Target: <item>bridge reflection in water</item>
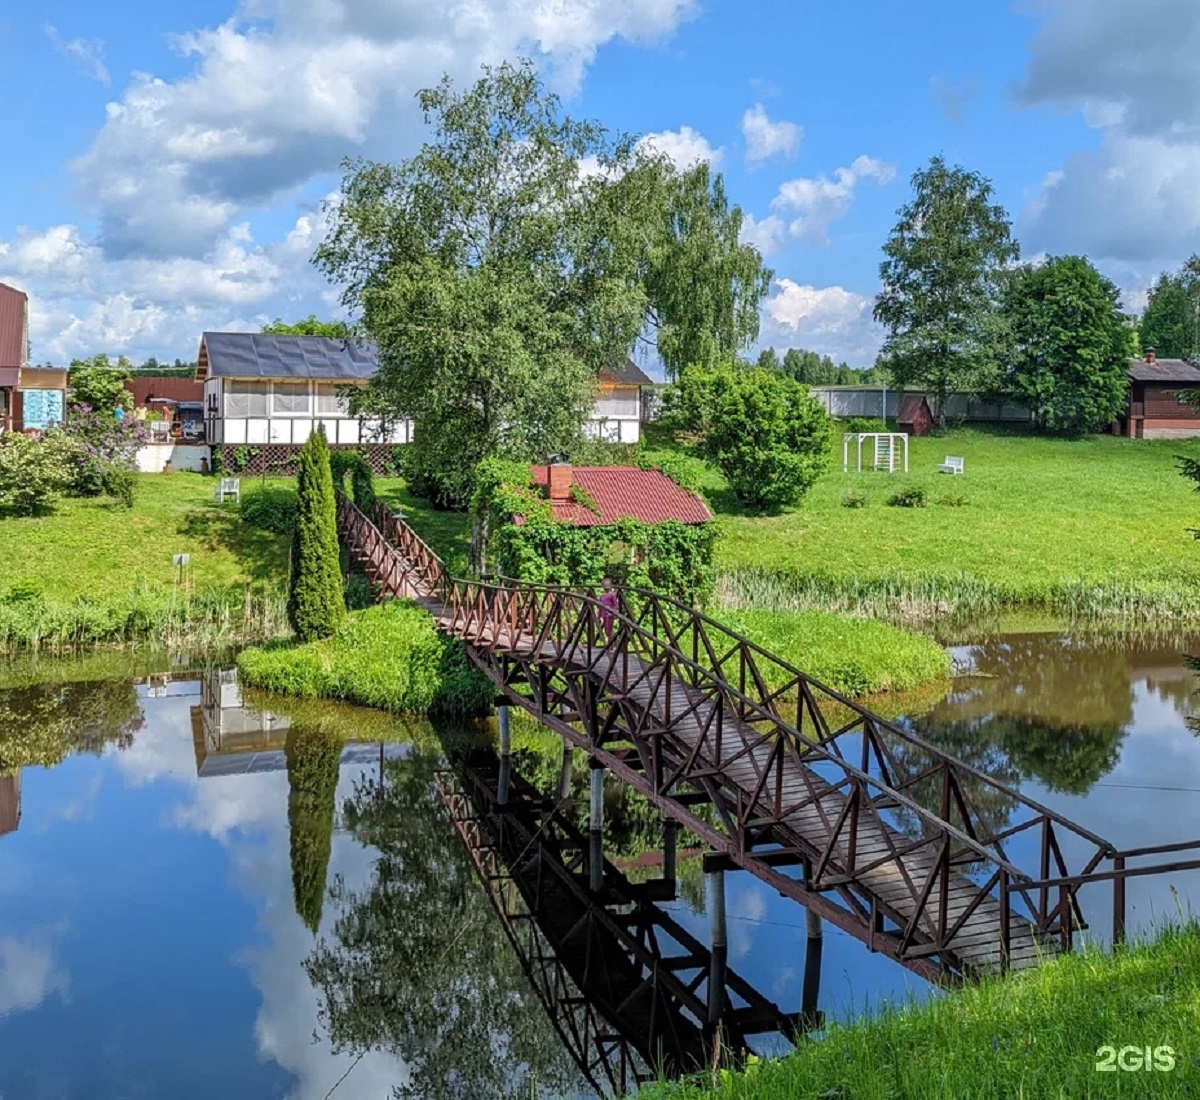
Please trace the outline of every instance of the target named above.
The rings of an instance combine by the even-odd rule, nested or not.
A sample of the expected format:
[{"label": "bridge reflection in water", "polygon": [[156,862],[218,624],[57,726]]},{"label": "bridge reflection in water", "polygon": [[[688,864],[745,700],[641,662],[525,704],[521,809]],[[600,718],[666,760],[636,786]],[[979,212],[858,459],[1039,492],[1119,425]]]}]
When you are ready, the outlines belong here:
[{"label": "bridge reflection in water", "polygon": [[810,936],[804,986],[805,1002],[799,1014],[785,1012],[728,967],[722,871],[709,874],[711,945],[706,947],[659,903],[675,898],[673,830],[669,830],[663,878],[636,884],[600,854],[599,844],[574,825],[567,800],[544,796],[513,770],[509,756],[478,749],[458,756],[453,767],[437,776],[440,795],[533,989],[584,1078],[598,1092],[624,1093],[659,1076],[674,1077],[740,1058],[751,1051],[750,1038],[775,1034],[792,1039],[822,1022],[817,1006],[822,938]]}]

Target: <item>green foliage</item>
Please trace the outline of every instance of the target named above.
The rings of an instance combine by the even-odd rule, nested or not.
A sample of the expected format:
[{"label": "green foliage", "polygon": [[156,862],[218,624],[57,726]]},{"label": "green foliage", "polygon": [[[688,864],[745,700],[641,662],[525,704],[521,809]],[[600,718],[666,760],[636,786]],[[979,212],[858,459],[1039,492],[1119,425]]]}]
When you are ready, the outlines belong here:
[{"label": "green foliage", "polygon": [[570,494],[572,501],[581,507],[596,514],[599,514],[599,506],[595,499],[590,492],[581,485],[577,483],[573,483],[570,490]]},{"label": "green foliage", "polygon": [[[713,524],[691,525],[673,522],[652,525],[628,518],[612,525],[580,527],[555,520],[548,501],[529,486],[529,467],[495,460],[481,464],[473,510],[488,533],[488,554],[494,573],[531,583],[596,588],[607,575],[620,585],[658,590],[688,603],[702,604],[712,592],[713,581],[712,561],[714,534]],[[513,516],[523,516],[522,524],[512,522]]]},{"label": "green foliage", "polygon": [[830,419],[804,386],[781,374],[760,370],[738,370],[726,368],[715,371],[688,370],[679,384],[684,419],[702,432],[702,449],[721,472],[740,502],[753,511],[773,511],[799,501],[830,462]]},{"label": "green foliage", "polygon": [[1004,378],[1004,390],[1032,409],[1041,428],[1077,434],[1107,427],[1123,407],[1129,385],[1127,370],[1132,334],[1120,310],[1118,287],[1098,273],[1084,257],[1052,257],[1042,264],[1025,266],[1011,273],[1002,301],[1014,349]]},{"label": "green foliage", "polygon": [[[260,449],[256,447],[236,446],[230,454],[228,464],[231,472],[238,473],[245,469],[253,459],[260,453]],[[220,464],[214,463],[214,472],[218,472]]]},{"label": "green foliage", "polygon": [[72,360],[68,374],[69,396],[72,403],[111,416],[117,408],[130,409],[133,405],[132,393],[125,387],[132,377],[132,364],[122,355],[114,365],[104,353],[87,359]]},{"label": "green foliage", "polygon": [[[782,371],[797,381],[810,385],[861,385],[878,384],[882,372],[877,368],[856,370],[844,362],[836,364],[830,356],[803,349],[790,348],[786,351],[781,362],[776,355],[770,362],[773,367]],[[763,360],[760,356],[759,365],[763,366]]]},{"label": "green foliage", "polygon": [[244,492],[239,503],[242,522],[261,530],[280,535],[293,535],[297,529],[298,508],[296,490],[289,485],[265,484]]},{"label": "green foliage", "polygon": [[968,503],[967,498],[961,495],[953,493],[942,493],[935,497],[933,502],[938,505],[949,507],[963,507]]},{"label": "green foliage", "polygon": [[428,714],[472,715],[487,712],[493,692],[479,674],[473,671],[460,643],[439,634],[429,613],[414,604],[398,601],[355,612],[332,638],[306,644],[245,649],[238,657],[239,676],[246,685],[293,697],[337,699],[402,714]]},{"label": "green foliage", "polygon": [[760,319],[759,308],[775,273],[765,266],[757,249],[738,240],[744,219],[739,206],[729,207],[722,177],[703,162],[678,174],[662,156],[645,177],[654,181],[649,187],[636,172],[614,185],[615,192],[629,191],[628,203],[641,205],[661,195],[657,223],[647,227],[652,242],[643,281],[650,306],[648,321],[656,336],[657,351],[669,378],[679,378],[686,367],[713,366],[730,359],[757,339]]},{"label": "green foliage", "polygon": [[343,742],[340,737],[319,727],[293,726],[288,733],[285,746],[289,787],[288,814],[294,899],[297,914],[311,932],[316,933],[320,924],[331,847],[336,790]]},{"label": "green foliage", "polygon": [[833,427],[834,432],[853,433],[878,433],[887,432],[891,430],[885,421],[880,419],[863,417],[836,418]]},{"label": "green foliage", "polygon": [[1006,350],[1003,326],[998,306],[1005,268],[1020,255],[1003,206],[993,204],[993,186],[985,177],[957,166],[949,168],[940,156],[911,178],[915,197],[899,210],[899,220],[884,246],[885,258],[880,267],[881,289],[875,302],[874,317],[888,329],[882,352],[897,383],[924,387],[932,399],[934,414],[944,426],[945,402],[950,391],[986,388],[993,379]]},{"label": "green foliage", "polygon": [[867,507],[868,499],[865,493],[851,490],[848,490],[842,494],[841,502],[842,507],[855,509]]},{"label": "green foliage", "polygon": [[0,435],[0,510],[20,516],[38,515],[51,510],[64,491],[72,484],[74,447],[61,431],[51,430],[39,441],[15,432],[7,432]]},{"label": "green foliage", "polygon": [[1192,255],[1177,272],[1163,272],[1150,292],[1148,303],[1140,324],[1140,343],[1143,348],[1153,347],[1159,357],[1188,359],[1200,357],[1200,256]]},{"label": "green foliage", "polygon": [[[1014,977],[988,976],[948,995],[898,1002],[868,1017],[832,1022],[823,1035],[778,1060],[757,1062],[742,1072],[707,1073],[691,1081],[650,1085],[637,1095],[640,1100],[811,1100],[903,1097],[907,1100],[997,1097],[1194,1097],[1200,1089],[1200,1068],[1195,1063],[1192,1037],[1200,1032],[1200,927],[1191,922],[1181,927],[1158,925],[1153,937],[1112,954],[1093,944]],[[1171,1046],[1176,1054],[1172,1072],[1096,1073],[1097,1051],[1103,1045],[1126,1044]]]},{"label": "green foliage", "polygon": [[303,642],[326,637],[335,632],[345,617],[336,522],[336,511],[328,448],[323,429],[319,427],[300,450],[297,462],[297,517],[293,543],[288,605],[289,619],[298,638]]},{"label": "green foliage", "polygon": [[[943,648],[929,638],[879,622],[818,611],[790,612],[758,610],[723,611],[718,616],[725,625],[822,683],[850,697],[889,691],[905,691],[949,677],[951,659]],[[785,676],[767,664],[763,668],[769,690],[781,687]]]},{"label": "green foliage", "polygon": [[291,324],[279,318],[263,326],[262,332],[278,334],[319,336],[334,338],[346,338],[355,335],[353,326],[343,321],[322,321],[312,314],[307,317]]},{"label": "green foliage", "polygon": [[343,449],[337,449],[330,452],[330,463],[332,480],[336,491],[346,493],[345,475],[350,474],[350,497],[360,509],[369,515],[376,499],[373,474],[367,457],[359,451]]},{"label": "green foliage", "polygon": [[897,489],[891,493],[887,502],[890,506],[908,508],[925,508],[928,502],[928,495],[925,489],[919,486],[908,486]]}]

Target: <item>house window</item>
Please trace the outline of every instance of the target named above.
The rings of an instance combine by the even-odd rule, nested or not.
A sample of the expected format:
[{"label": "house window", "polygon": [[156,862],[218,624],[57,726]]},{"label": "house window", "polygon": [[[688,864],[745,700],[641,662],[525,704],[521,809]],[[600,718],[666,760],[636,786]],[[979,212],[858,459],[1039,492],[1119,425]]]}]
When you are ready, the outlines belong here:
[{"label": "house window", "polygon": [[272,416],[302,416],[311,415],[311,395],[308,383],[288,383],[276,382],[273,387],[272,396]]},{"label": "house window", "polygon": [[337,387],[331,384],[320,383],[316,384],[316,412],[318,416],[340,417],[348,415],[348,409],[346,400],[338,394]]},{"label": "house window", "polygon": [[225,382],[225,416],[237,418],[254,417],[267,417],[269,385],[264,382],[252,382],[231,380]]},{"label": "house window", "polygon": [[635,418],[640,414],[638,389],[631,387],[601,389],[597,397],[592,415],[593,420],[609,417]]}]

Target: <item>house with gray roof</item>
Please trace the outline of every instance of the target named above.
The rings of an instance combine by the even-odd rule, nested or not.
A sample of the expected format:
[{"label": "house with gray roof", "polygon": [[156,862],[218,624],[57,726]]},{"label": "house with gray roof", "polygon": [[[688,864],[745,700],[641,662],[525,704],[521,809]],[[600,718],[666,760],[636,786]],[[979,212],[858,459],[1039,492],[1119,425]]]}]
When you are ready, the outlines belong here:
[{"label": "house with gray roof", "polygon": [[1131,360],[1127,371],[1130,381],[1126,408],[1114,429],[1130,438],[1182,438],[1200,436],[1200,411],[1189,402],[1189,395],[1200,390],[1200,368],[1187,360],[1158,358],[1154,348],[1147,347],[1142,358]]},{"label": "house with gray roof", "polygon": [[[360,339],[281,334],[205,332],[197,356],[196,380],[203,382],[206,440],[222,458],[222,468],[231,469],[229,460],[236,452],[246,460],[239,465],[250,473],[279,466],[321,424],[331,445],[364,448],[379,473],[388,465],[394,445],[411,442],[411,425],[407,420],[388,425],[376,419],[351,416],[345,395],[349,387],[365,386],[379,368],[373,343]],[[588,425],[589,434],[615,442],[635,443],[639,440],[643,409],[643,388],[653,383],[632,361],[600,372],[596,404]]]}]

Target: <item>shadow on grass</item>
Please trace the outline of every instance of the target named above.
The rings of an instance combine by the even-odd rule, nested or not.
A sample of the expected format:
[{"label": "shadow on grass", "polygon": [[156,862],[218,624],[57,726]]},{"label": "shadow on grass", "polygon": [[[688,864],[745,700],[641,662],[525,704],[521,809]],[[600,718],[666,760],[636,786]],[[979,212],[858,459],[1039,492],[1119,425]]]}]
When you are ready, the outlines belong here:
[{"label": "shadow on grass", "polygon": [[185,512],[177,527],[177,533],[213,552],[225,551],[234,556],[252,581],[282,584],[286,579],[287,541],[285,537],[273,534],[243,523],[238,511],[213,502]]}]

